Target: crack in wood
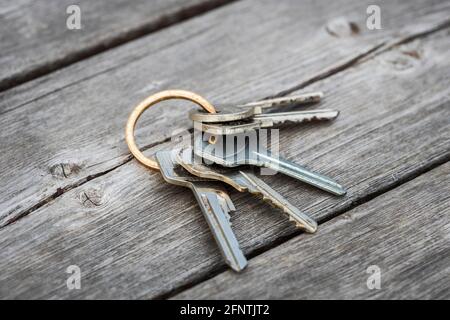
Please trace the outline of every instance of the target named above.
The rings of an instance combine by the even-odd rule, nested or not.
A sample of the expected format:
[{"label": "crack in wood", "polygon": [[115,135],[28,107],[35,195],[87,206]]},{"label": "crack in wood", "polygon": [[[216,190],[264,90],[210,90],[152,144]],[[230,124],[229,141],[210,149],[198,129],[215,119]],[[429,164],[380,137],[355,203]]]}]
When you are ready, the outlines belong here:
[{"label": "crack in wood", "polygon": [[[122,64],[113,66],[92,74],[88,76],[86,76],[50,91],[26,101],[6,110],[0,112],[0,116],[16,110],[23,107],[59,92],[74,86],[102,75],[124,67],[131,63],[133,63],[142,58],[146,58],[147,54],[135,58],[132,60]],[[159,48],[161,50],[167,49],[169,47],[180,43],[179,41],[177,42],[173,42],[163,47]],[[198,34],[193,34],[194,37],[202,33],[196,33]],[[0,92],[1,95],[1,89]]]},{"label": "crack in wood", "polygon": [[211,1],[206,1],[186,8],[182,8],[170,15],[162,16],[155,21],[145,23],[137,27],[122,34],[118,34],[109,39],[78,51],[73,52],[62,58],[51,62],[42,64],[37,66],[32,70],[10,76],[0,81],[0,92],[7,90],[24,83],[51,73],[59,69],[63,68],[80,61],[91,57],[142,37],[169,27],[205,13],[219,8],[223,6],[238,1],[236,0],[215,0]]},{"label": "crack in wood", "polygon": [[104,175],[120,167],[126,163],[132,160],[131,154],[121,163],[111,168],[95,174],[92,174],[84,178],[83,178],[76,182],[65,186],[66,187],[60,187],[50,196],[45,198],[37,203],[6,222],[6,223],[0,226],[0,230],[10,225],[27,216],[31,213],[37,210],[45,205],[50,203],[55,200],[61,196],[65,193],[81,186],[88,182]]},{"label": "crack in wood", "polygon": [[[400,179],[394,180],[392,184],[388,184],[383,188],[367,194],[359,198],[353,199],[346,205],[341,208],[328,217],[319,220],[318,223],[320,225],[342,216],[345,213],[386,193],[434,169],[450,161],[450,153],[438,158],[417,170],[410,173]],[[228,270],[227,266],[223,265],[213,270],[209,273],[184,285],[152,298],[156,300],[164,300],[169,299],[203,282],[213,278]],[[279,237],[268,245],[253,250],[246,254],[249,262],[254,258],[281,245],[286,242],[304,233],[304,232],[296,230],[292,233]],[[351,219],[351,217],[347,217],[347,219]]]},{"label": "crack in wood", "polygon": [[361,54],[338,66],[336,66],[317,75],[316,76],[297,85],[272,96],[266,98],[272,98],[281,97],[302,89],[314,83],[339,73],[359,64],[370,60],[381,54],[393,49],[401,45],[412,42],[412,41],[423,38],[447,28],[450,27],[450,20],[446,20],[433,28],[391,42],[386,41],[381,43]]}]

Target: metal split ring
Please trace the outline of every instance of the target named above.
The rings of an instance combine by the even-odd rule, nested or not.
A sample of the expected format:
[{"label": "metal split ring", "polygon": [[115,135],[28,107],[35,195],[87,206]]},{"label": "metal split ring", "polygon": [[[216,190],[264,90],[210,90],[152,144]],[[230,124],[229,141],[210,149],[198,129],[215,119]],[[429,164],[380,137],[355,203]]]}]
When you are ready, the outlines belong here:
[{"label": "metal split ring", "polygon": [[126,142],[131,152],[137,160],[147,167],[154,169],[159,169],[159,165],[156,161],[145,156],[139,149],[135,141],[134,132],[137,121],[145,110],[159,102],[172,99],[181,99],[188,100],[195,103],[200,106],[206,111],[210,113],[216,113],[215,107],[202,97],[192,92],[183,90],[165,90],[167,91],[162,91],[148,97],[138,104],[130,115],[127,122],[125,136]]}]

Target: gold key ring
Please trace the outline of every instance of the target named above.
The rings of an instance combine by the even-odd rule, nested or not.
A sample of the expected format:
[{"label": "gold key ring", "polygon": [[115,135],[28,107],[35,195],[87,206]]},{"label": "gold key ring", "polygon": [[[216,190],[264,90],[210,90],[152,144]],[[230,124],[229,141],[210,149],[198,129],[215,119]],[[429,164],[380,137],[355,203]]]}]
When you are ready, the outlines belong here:
[{"label": "gold key ring", "polygon": [[172,99],[181,99],[188,100],[195,103],[200,106],[209,113],[216,113],[215,107],[202,97],[192,92],[183,90],[165,90],[167,91],[162,91],[148,97],[137,105],[129,117],[127,122],[125,136],[126,142],[131,152],[137,160],[146,166],[153,169],[159,169],[158,163],[155,160],[148,158],[141,152],[136,144],[134,136],[134,132],[137,121],[145,110],[159,102]]}]

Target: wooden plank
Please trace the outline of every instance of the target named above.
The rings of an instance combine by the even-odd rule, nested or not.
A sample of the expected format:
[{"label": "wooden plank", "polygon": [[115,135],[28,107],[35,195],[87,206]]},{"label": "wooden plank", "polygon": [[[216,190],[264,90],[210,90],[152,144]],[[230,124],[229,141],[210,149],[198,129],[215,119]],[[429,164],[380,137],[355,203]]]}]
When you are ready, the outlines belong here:
[{"label": "wooden plank", "polygon": [[[162,28],[217,7],[227,2],[222,0],[155,0],[151,1],[137,0],[132,2],[121,0],[96,1],[82,0],[74,1],[68,0],[48,1],[19,0],[15,1],[1,0],[0,5],[0,19],[2,23],[0,34],[0,91],[80,60]],[[67,8],[72,5],[77,5],[80,9],[81,15],[81,29],[69,29],[66,24],[68,17]],[[74,12],[69,10],[70,16]]]},{"label": "wooden plank", "polygon": [[[336,218],[323,224],[320,232],[314,235],[303,234],[250,260],[250,267],[240,274],[227,271],[176,296],[177,299],[367,299],[450,299],[450,232],[450,162],[439,167]],[[374,271],[380,270],[380,285],[376,286],[377,276],[371,270],[366,271],[371,265]]]},{"label": "wooden plank", "polygon": [[[347,0],[332,3],[312,1],[299,2],[293,0],[280,3],[269,1],[250,1],[238,2],[214,11],[206,15],[133,42],[0,94],[0,123],[1,129],[0,177],[1,181],[0,226],[5,226],[67,191],[130,160],[129,152],[124,142],[124,124],[134,105],[150,93],[167,88],[183,88],[199,92],[213,101],[243,101],[258,98],[299,87],[351,65],[359,58],[378,48],[386,48],[393,43],[428,32],[447,22],[450,4],[439,1],[430,2],[425,6],[422,1],[391,1],[379,2],[383,9],[383,30],[369,30],[365,28],[367,2]],[[176,104],[173,108],[159,107],[147,112],[140,124],[140,142],[150,146],[168,138],[175,129],[191,127],[185,106]],[[353,25],[359,26],[359,32],[337,36],[328,30],[335,28],[337,16],[343,30]]]},{"label": "wooden plank", "polygon": [[[146,169],[131,161],[70,191],[18,221],[0,230],[0,296],[8,298],[150,298],[161,297],[226,269],[206,224],[190,192],[186,189],[165,184],[158,173]],[[449,95],[450,81],[448,77],[450,42],[447,29],[395,48],[308,87],[312,90],[323,89],[327,97],[321,107],[341,109],[341,115],[334,123],[284,127],[280,132],[283,154],[289,158],[335,178],[350,189],[347,197],[341,198],[332,197],[285,177],[276,176],[263,178],[295,205],[318,219],[330,218],[362,201],[397,185],[428,168],[449,159]],[[294,227],[277,211],[245,194],[229,191],[239,211],[233,217],[233,227],[246,255],[272,247],[281,239],[295,235]],[[83,275],[82,290],[67,290],[65,283],[67,277],[66,268],[73,264],[80,266]]]}]

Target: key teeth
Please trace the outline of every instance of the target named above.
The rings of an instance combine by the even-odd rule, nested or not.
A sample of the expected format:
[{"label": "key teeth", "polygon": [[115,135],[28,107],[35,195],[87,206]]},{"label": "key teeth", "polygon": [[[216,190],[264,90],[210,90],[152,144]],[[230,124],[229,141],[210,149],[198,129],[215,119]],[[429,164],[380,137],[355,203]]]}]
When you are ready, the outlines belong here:
[{"label": "key teeth", "polygon": [[289,209],[283,206],[281,207],[277,205],[275,201],[274,202],[272,198],[268,197],[256,189],[247,187],[245,187],[244,190],[250,193],[259,197],[264,201],[269,204],[273,207],[279,209],[287,216],[288,220],[294,223],[296,227],[297,227],[309,233],[313,233],[317,230],[317,225],[312,229],[307,228],[307,227],[294,219],[289,213]]},{"label": "key teeth", "polygon": [[283,213],[287,216],[288,220],[294,223],[296,227],[300,228],[304,230],[307,230],[304,225],[295,220],[290,214],[289,216],[289,210],[286,208],[277,206],[275,202],[270,198],[258,192],[252,192],[253,194],[261,196],[264,202],[269,203],[269,204],[278,209],[281,209]]},{"label": "key teeth", "polygon": [[[335,119],[339,116],[340,112],[337,110],[326,110],[326,113],[328,113],[328,115],[314,115],[310,117],[312,118],[305,117],[307,118],[299,119],[295,120],[295,119],[286,118],[283,120],[278,120],[273,123],[279,124],[290,123],[294,124],[297,123],[297,124],[306,122],[319,121],[324,121],[328,120],[330,121]],[[334,113],[332,117],[329,116],[330,113]]]},{"label": "key teeth", "polygon": [[307,227],[303,224],[294,219],[289,213],[289,209],[288,209],[285,207],[281,207],[277,206],[276,203],[269,198],[265,196],[261,197],[268,203],[272,205],[274,207],[278,209],[282,209],[282,211],[288,219],[291,222],[298,228],[299,228],[309,233],[314,233],[317,229],[317,225],[316,225],[311,229]]},{"label": "key teeth", "polygon": [[[268,203],[274,207],[279,208],[274,201],[270,198],[264,195],[262,195],[262,200],[266,202],[267,203]],[[283,210],[284,212],[284,209]]]},{"label": "key teeth", "polygon": [[[292,216],[288,215],[289,219],[290,222],[294,223],[294,225],[298,228],[305,230],[306,230],[305,226],[291,217]],[[283,211],[286,213],[286,212],[284,209]]]},{"label": "key teeth", "polygon": [[226,207],[222,207],[222,209],[227,220],[230,225],[231,226],[232,226],[231,219],[231,215],[230,215],[228,210],[225,209],[227,209]]},{"label": "key teeth", "polygon": [[327,120],[332,120],[326,117],[315,116],[313,117],[308,119],[296,120],[286,119],[279,122],[277,123],[280,124],[296,124],[308,122],[318,121]]},{"label": "key teeth", "polygon": [[309,233],[315,233],[317,229],[317,224],[316,224],[311,228],[306,227],[305,225],[297,221],[289,216],[289,221],[292,221],[295,225],[297,228],[301,229],[306,232]]}]

